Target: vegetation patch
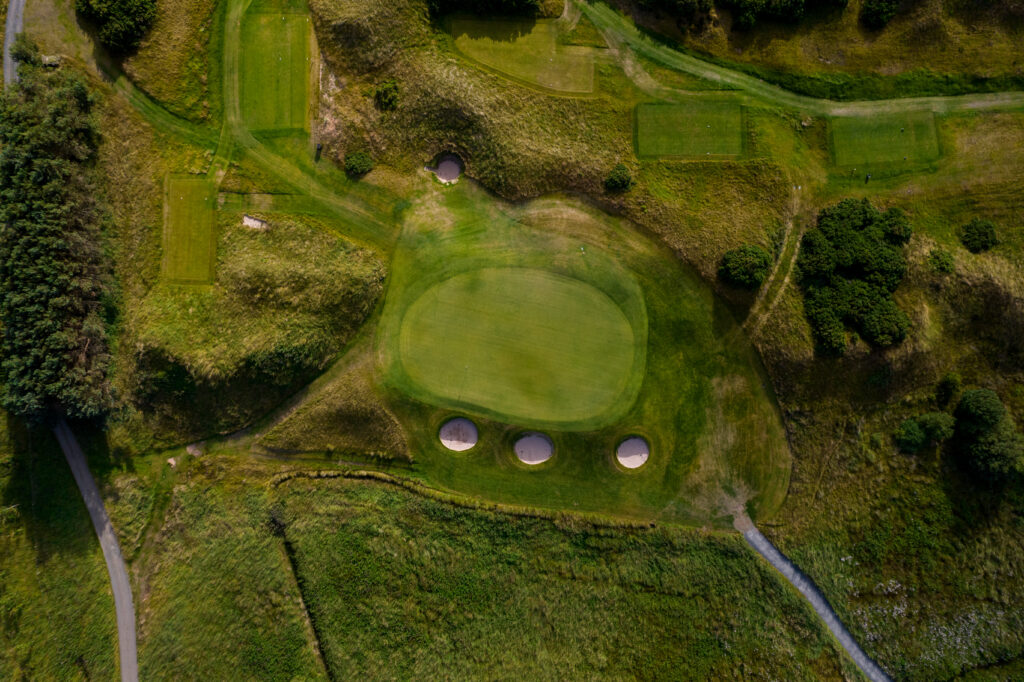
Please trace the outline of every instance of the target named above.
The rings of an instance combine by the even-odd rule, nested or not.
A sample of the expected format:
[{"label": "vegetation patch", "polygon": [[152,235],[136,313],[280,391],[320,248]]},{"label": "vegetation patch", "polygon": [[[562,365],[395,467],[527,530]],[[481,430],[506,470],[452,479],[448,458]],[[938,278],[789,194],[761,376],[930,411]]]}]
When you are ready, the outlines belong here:
[{"label": "vegetation patch", "polygon": [[449,27],[456,49],[463,55],[483,66],[522,82],[565,94],[586,94],[594,91],[594,48],[559,44],[559,23],[546,19],[488,19],[469,17],[455,17],[450,20]]},{"label": "vegetation patch", "polygon": [[744,149],[744,119],[742,106],[734,100],[709,100],[696,98],[683,103],[641,104],[637,106],[635,118],[635,142],[637,155],[643,158],[671,157],[691,159],[728,159],[742,156]]},{"label": "vegetation patch", "polygon": [[241,39],[244,47],[241,51],[241,67],[239,75],[242,119],[250,130],[308,130],[309,106],[312,79],[315,79],[312,44],[313,36],[311,20],[303,0],[260,0],[247,11],[242,23]]},{"label": "vegetation patch", "polygon": [[203,176],[179,176],[173,175],[166,178],[164,215],[163,252],[161,264],[161,275],[167,282],[183,284],[207,284],[213,280],[216,260],[217,235],[214,224],[214,211],[216,200],[216,187]]},{"label": "vegetation patch", "polygon": [[830,129],[834,163],[841,167],[852,167],[869,172],[874,168],[906,165],[913,166],[939,159],[940,149],[935,124],[934,115],[930,112],[909,112],[904,114],[848,117],[839,117],[831,120]]}]

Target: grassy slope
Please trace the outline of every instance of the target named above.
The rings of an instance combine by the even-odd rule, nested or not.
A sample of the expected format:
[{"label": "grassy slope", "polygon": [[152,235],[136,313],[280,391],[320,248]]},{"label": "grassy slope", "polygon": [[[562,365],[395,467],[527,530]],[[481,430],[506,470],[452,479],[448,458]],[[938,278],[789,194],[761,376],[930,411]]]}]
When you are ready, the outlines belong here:
[{"label": "grassy slope", "polygon": [[454,508],[375,484],[295,480],[282,484],[278,492],[299,578],[329,668],[336,677],[373,675],[382,670],[399,677],[475,677],[580,678],[629,676],[643,679],[670,676],[705,678],[768,673],[791,679],[826,679],[839,676],[835,652],[804,604],[734,538],[679,531],[630,532],[571,527]]},{"label": "grassy slope", "polygon": [[117,640],[114,607],[104,561],[90,520],[66,462],[50,432],[28,429],[4,414],[0,419],[0,615],[0,677],[7,679],[117,679]]}]

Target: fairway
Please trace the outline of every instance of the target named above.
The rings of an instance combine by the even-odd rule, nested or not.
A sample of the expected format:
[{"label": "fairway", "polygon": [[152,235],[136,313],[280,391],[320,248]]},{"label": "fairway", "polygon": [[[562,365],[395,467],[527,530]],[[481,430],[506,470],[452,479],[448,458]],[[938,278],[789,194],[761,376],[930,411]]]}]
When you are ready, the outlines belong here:
[{"label": "fairway", "polygon": [[558,45],[558,25],[552,20],[504,20],[457,18],[451,21],[450,28],[456,48],[465,56],[482,65],[524,82],[559,92],[582,94],[594,92],[594,48]]},{"label": "fairway", "polygon": [[940,153],[934,118],[932,112],[910,112],[912,113],[863,117],[852,117],[836,118],[831,121],[831,139],[835,164],[839,166],[867,166],[871,164],[894,164],[927,162],[938,158]]},{"label": "fairway", "polygon": [[636,153],[640,158],[669,157],[699,159],[737,158],[743,154],[744,126],[742,107],[739,103],[729,100],[701,100],[695,99],[684,103],[639,104],[636,109],[635,128]]},{"label": "fairway", "polygon": [[216,237],[213,225],[213,212],[216,194],[214,185],[201,176],[176,177],[169,176],[165,185],[163,246],[161,266],[161,275],[170,282],[198,284],[210,283],[213,279],[216,255]]},{"label": "fairway", "polygon": [[401,325],[400,350],[403,367],[412,380],[447,404],[476,406],[519,420],[570,422],[586,419],[610,409],[626,390],[634,367],[634,336],[627,317],[607,295],[584,282],[533,268],[489,268],[463,273],[433,286],[409,307]]},{"label": "fairway", "polygon": [[247,12],[243,21],[240,82],[241,110],[244,122],[252,130],[305,130],[308,125],[308,106],[313,64],[311,57],[312,23],[304,6],[298,3],[264,2],[256,4]]}]

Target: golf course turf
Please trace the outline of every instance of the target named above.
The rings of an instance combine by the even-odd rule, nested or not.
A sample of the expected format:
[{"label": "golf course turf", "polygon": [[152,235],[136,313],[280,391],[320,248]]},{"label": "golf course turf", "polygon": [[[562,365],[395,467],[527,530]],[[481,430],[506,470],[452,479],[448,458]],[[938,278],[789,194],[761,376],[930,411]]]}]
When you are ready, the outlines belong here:
[{"label": "golf course turf", "polygon": [[744,121],[742,106],[734,100],[708,100],[695,98],[684,103],[639,104],[636,109],[635,132],[636,156],[643,158],[656,158],[660,157],[697,159],[736,158],[744,153]]},{"label": "golf course turf", "polygon": [[201,176],[169,176],[165,184],[165,209],[161,274],[168,281],[175,283],[204,284],[213,280],[216,255],[216,236],[214,228],[213,215],[215,200],[215,186]]},{"label": "golf course turf", "polygon": [[831,120],[831,139],[834,161],[837,166],[870,168],[871,166],[913,164],[932,161],[939,157],[940,152],[934,117],[931,112],[920,111],[891,115],[880,115],[868,117],[838,117]]}]

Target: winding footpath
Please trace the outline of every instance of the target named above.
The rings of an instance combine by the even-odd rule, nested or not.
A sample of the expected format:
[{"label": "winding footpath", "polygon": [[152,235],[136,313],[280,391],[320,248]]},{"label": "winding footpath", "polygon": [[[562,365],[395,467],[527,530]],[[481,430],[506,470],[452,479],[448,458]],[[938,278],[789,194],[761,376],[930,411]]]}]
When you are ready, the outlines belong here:
[{"label": "winding footpath", "polygon": [[66,421],[62,417],[54,428],[54,432],[64,453],[81,493],[100,543],[109,575],[114,599],[118,631],[121,676],[122,682],[137,682],[138,676],[135,618],[131,588],[127,572],[118,541],[94,479],[89,471],[85,455]]},{"label": "winding footpath", "polygon": [[5,34],[3,46],[3,76],[5,87],[18,79],[16,66],[10,54],[10,50],[16,35],[22,31],[25,0],[9,0],[6,17]]}]

